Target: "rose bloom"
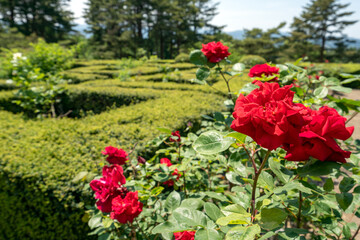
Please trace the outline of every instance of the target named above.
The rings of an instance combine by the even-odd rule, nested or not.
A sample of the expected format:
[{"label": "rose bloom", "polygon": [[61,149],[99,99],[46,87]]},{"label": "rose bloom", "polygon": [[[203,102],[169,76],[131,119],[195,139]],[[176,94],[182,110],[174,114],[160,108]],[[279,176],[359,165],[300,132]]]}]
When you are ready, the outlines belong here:
[{"label": "rose bloom", "polygon": [[180,142],[181,140],[180,132],[178,131],[174,131],[176,132],[172,132],[171,135],[177,138],[170,137],[170,141],[173,142]]},{"label": "rose bloom", "polygon": [[128,155],[123,149],[119,149],[112,146],[107,146],[104,151],[102,151],[103,156],[104,155],[108,155],[109,156],[105,159],[111,164],[117,164],[124,165],[125,163],[128,159],[127,157]]},{"label": "rose bloom", "polygon": [[[256,65],[250,69],[250,71],[248,75],[250,77],[261,77],[265,76],[267,77],[272,76],[276,74],[279,74],[279,68],[275,67],[273,67],[265,63],[266,64],[260,64]],[[278,78],[276,75],[273,80],[277,80]]]},{"label": "rose bloom", "polygon": [[342,150],[335,140],[335,139],[346,140],[351,136],[354,130],[354,127],[345,127],[346,118],[339,115],[336,110],[327,106],[323,106],[318,111],[310,110],[306,115],[306,117],[311,118],[311,122],[303,127],[299,135],[301,140],[298,144],[285,144],[283,149],[287,150],[287,154],[285,158],[290,161],[304,161],[309,159],[309,157],[313,157],[321,161],[330,161],[346,163],[345,158],[350,158],[351,152]]},{"label": "rose bloom", "polygon": [[[174,185],[174,181],[175,180],[171,179],[169,180],[168,180],[164,182],[163,183],[163,184],[168,186],[169,187],[173,186]],[[181,172],[180,174],[176,168],[173,173],[170,175],[175,176],[177,176],[176,180],[179,180],[181,176]]]},{"label": "rose bloom", "polygon": [[137,191],[135,192],[128,192],[124,198],[122,196],[118,196],[112,199],[112,211],[110,214],[111,219],[115,219],[121,223],[124,224],[128,222],[132,223],[134,219],[135,218],[142,212],[143,204],[138,199],[138,193]]},{"label": "rose bloom", "polygon": [[171,161],[167,158],[164,158],[160,159],[160,161],[161,164],[165,164],[169,167],[173,165],[172,164]]},{"label": "rose bloom", "polygon": [[103,166],[103,177],[99,179],[95,179],[90,182],[90,186],[95,193],[95,199],[99,199],[96,204],[99,210],[103,212],[111,212],[111,203],[113,198],[119,195],[126,194],[127,190],[123,187],[121,185],[126,183],[126,180],[123,174],[123,168],[119,165],[115,164],[111,166]]},{"label": "rose bloom", "polygon": [[145,164],[146,163],[146,159],[140,156],[138,156],[137,160],[139,164]]},{"label": "rose bloom", "polygon": [[221,42],[211,42],[207,44],[202,44],[202,48],[201,50],[207,58],[209,62],[216,63],[217,63],[229,56],[230,54],[228,51],[228,47],[223,45]]},{"label": "rose bloom", "polygon": [[175,232],[174,234],[175,240],[194,240],[194,238],[196,231],[184,231],[182,232]]},{"label": "rose bloom", "polygon": [[300,140],[298,136],[302,126],[305,124],[303,117],[299,112],[301,105],[294,105],[293,100],[294,92],[290,91],[291,86],[280,87],[278,83],[261,82],[257,80],[256,85],[260,86],[260,88],[254,90],[246,96],[240,95],[236,102],[233,114],[234,119],[232,123],[231,128],[236,131],[250,136],[259,145],[270,150],[276,149],[285,143],[294,143]]}]

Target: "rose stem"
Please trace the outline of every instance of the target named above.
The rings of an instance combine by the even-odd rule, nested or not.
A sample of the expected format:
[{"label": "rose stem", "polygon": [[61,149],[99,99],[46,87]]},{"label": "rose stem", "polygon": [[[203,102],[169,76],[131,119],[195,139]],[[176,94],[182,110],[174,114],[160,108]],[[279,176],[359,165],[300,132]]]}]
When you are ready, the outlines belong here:
[{"label": "rose stem", "polygon": [[354,240],[358,233],[359,233],[360,229],[360,224],[357,230],[351,239],[352,240]]},{"label": "rose stem", "polygon": [[232,94],[230,87],[229,82],[225,77],[222,71],[221,70],[220,64],[218,63],[217,63],[219,70],[219,71],[227,86],[228,92],[228,98],[234,102],[234,104],[236,103],[236,99],[233,99]]},{"label": "rose stem", "polygon": [[[255,173],[253,181],[252,195],[251,204],[251,214],[252,214],[251,218],[252,222],[254,222],[255,216],[255,200],[256,190],[257,182],[262,170],[264,167],[270,154],[271,150],[268,150],[264,159],[259,168]],[[255,168],[254,169],[255,171]]]},{"label": "rose stem", "polygon": [[300,228],[301,226],[301,211],[303,199],[302,198],[302,193],[303,192],[299,191],[299,206],[297,220],[297,228]]}]

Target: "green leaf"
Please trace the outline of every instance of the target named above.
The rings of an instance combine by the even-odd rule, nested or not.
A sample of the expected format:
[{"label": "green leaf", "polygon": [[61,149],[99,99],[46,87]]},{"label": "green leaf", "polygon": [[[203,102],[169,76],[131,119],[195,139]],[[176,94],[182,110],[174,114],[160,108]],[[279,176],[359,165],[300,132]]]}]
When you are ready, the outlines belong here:
[{"label": "green leaf", "polygon": [[224,137],[230,137],[236,139],[238,143],[243,144],[245,142],[246,136],[247,135],[237,132],[232,132],[228,134]]},{"label": "green leaf", "polygon": [[91,229],[93,229],[102,225],[101,223],[102,219],[102,215],[100,211],[99,213],[96,213],[98,214],[92,216],[89,221],[88,224]]},{"label": "green leaf", "polygon": [[233,213],[229,215],[224,217],[219,218],[216,222],[217,224],[222,226],[226,226],[230,224],[248,224],[250,223],[250,219],[247,214],[245,215],[243,214]]},{"label": "green leaf", "polygon": [[74,182],[85,181],[86,179],[86,175],[87,177],[88,173],[87,171],[81,171],[83,172],[79,172],[72,180],[72,182]]},{"label": "green leaf", "polygon": [[347,192],[352,189],[355,185],[356,184],[354,179],[348,177],[344,177],[342,181],[340,182],[339,187],[340,191],[343,192]]},{"label": "green leaf", "polygon": [[245,64],[241,63],[237,63],[235,64],[234,64],[232,68],[234,70],[232,71],[240,72],[244,71],[246,67],[245,68]]},{"label": "green leaf", "polygon": [[358,78],[350,78],[345,80],[341,82],[342,85],[350,83],[356,81],[360,81],[360,77]]},{"label": "green leaf", "polygon": [[326,97],[328,93],[328,89],[325,87],[319,87],[315,89],[314,92],[315,97],[320,98],[324,98]]},{"label": "green leaf", "polygon": [[223,194],[212,192],[204,192],[205,194],[211,198],[220,200],[221,201],[227,202],[229,201]]},{"label": "green leaf", "polygon": [[181,203],[180,207],[192,209],[196,210],[202,208],[204,204],[204,201],[200,200],[202,199],[191,198],[190,199],[186,199],[183,201]]},{"label": "green leaf", "polygon": [[341,86],[332,86],[328,88],[330,88],[330,89],[340,92],[348,93],[352,92],[352,88],[349,88]]},{"label": "green leaf", "polygon": [[284,174],[281,170],[281,166],[279,162],[275,161],[275,159],[273,158],[269,158],[269,166],[270,168],[282,183],[287,183],[289,181],[290,177],[290,176]]},{"label": "green leaf", "polygon": [[222,134],[220,132],[214,131],[207,131],[209,132],[202,133],[196,140],[193,144],[193,146],[194,150],[201,154],[209,155],[218,153],[227,150],[234,141],[233,139],[229,138],[224,138]]},{"label": "green leaf", "polygon": [[259,225],[255,224],[255,225],[244,227],[246,226],[239,226],[232,228],[228,231],[226,235],[225,240],[251,240],[255,239],[256,235],[260,234],[261,233],[261,229]]},{"label": "green leaf", "polygon": [[350,193],[337,193],[336,195],[336,199],[340,207],[345,211],[351,204],[353,200],[353,195]]},{"label": "green leaf", "polygon": [[187,228],[184,228],[180,226],[179,225],[169,221],[162,223],[158,225],[154,228],[153,228],[152,232],[153,234],[157,234],[167,232],[174,232],[178,231],[187,230]]},{"label": "green leaf", "polygon": [[108,232],[103,234],[102,234],[98,236],[98,240],[110,240],[111,238],[111,236],[112,234]]},{"label": "green leaf", "polygon": [[179,207],[173,211],[173,215],[176,220],[181,224],[182,223],[184,223],[192,227],[200,226],[204,228],[205,228],[206,224],[206,217],[204,213],[197,210],[190,209],[186,208]]},{"label": "green leaf", "polygon": [[334,171],[334,170],[338,170],[341,166],[340,164],[333,162],[327,162],[317,161],[313,164],[306,164],[302,167],[300,167],[297,169],[298,173],[301,177],[311,176],[315,176],[328,175]]},{"label": "green leaf", "polygon": [[160,187],[155,187],[155,188],[151,190],[150,195],[153,196],[158,196],[164,189],[164,187],[158,186]]},{"label": "green leaf", "polygon": [[206,80],[208,78],[210,74],[210,70],[209,69],[205,67],[202,67],[198,69],[196,73],[196,78],[201,81]]},{"label": "green leaf", "polygon": [[273,208],[270,209],[264,208],[261,211],[261,222],[260,224],[262,227],[270,230],[278,227],[284,222],[287,217],[287,213],[282,210],[283,209]]},{"label": "green leaf", "polygon": [[346,239],[351,239],[352,236],[350,228],[348,225],[344,225],[343,228],[343,233]]},{"label": "green leaf", "polygon": [[212,220],[217,221],[218,218],[219,220],[219,218],[224,216],[220,210],[215,204],[207,202],[204,206],[205,212]]},{"label": "green leaf", "polygon": [[179,193],[175,191],[171,192],[173,193],[168,194],[170,195],[166,198],[165,204],[165,208],[169,210],[170,212],[179,207],[181,202],[181,197]]},{"label": "green leaf", "polygon": [[271,231],[269,231],[260,238],[257,240],[266,240],[275,235],[276,235],[276,233]]},{"label": "green leaf", "polygon": [[214,229],[210,229],[206,228],[208,229],[201,229],[197,231],[195,235],[195,239],[206,240],[222,240],[222,238],[218,231],[217,231]]},{"label": "green leaf", "polygon": [[329,192],[333,190],[334,188],[334,184],[331,178],[327,178],[325,182],[323,187],[325,191]]},{"label": "green leaf", "polygon": [[247,212],[245,208],[238,204],[231,204],[233,205],[229,205],[225,207],[222,211],[225,215],[229,215],[233,213],[236,213],[248,216],[251,216],[251,214]]},{"label": "green leaf", "polygon": [[207,58],[206,57],[201,50],[195,50],[190,53],[190,62],[196,65],[201,66],[206,65],[207,61]]}]

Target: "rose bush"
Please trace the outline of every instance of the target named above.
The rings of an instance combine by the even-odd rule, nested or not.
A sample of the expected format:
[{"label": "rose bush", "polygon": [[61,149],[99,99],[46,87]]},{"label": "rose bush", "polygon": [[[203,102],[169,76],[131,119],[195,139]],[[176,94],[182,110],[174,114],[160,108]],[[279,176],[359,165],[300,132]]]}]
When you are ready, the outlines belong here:
[{"label": "rose bush", "polygon": [[[190,54],[190,61],[199,66],[197,80],[204,83],[210,74],[217,74],[223,78],[228,89],[226,104],[227,111],[210,116],[205,115],[200,128],[191,128],[193,132],[180,131],[158,128],[163,134],[146,145],[145,150],[139,151],[133,149],[121,165],[103,166],[103,176],[89,183],[97,198],[96,208],[90,208],[88,212],[91,216],[88,224],[93,230],[92,235],[98,235],[102,239],[198,239],[202,240],[269,239],[355,239],[360,229],[355,223],[344,221],[342,217],[345,212],[360,217],[360,166],[359,142],[354,143],[351,138],[354,128],[348,125],[348,120],[340,115],[351,110],[360,111],[360,104],[355,101],[335,98],[327,94],[330,89],[348,91],[337,79],[322,77],[309,79],[307,70],[292,64],[278,65],[279,74],[274,70],[274,75],[252,75],[255,81],[246,85],[237,94],[231,90],[230,79],[244,73],[244,64],[234,64],[231,71],[225,71],[226,57],[221,57],[215,68],[204,51],[196,50]],[[337,190],[334,185],[335,180],[340,182]],[[270,82],[276,74],[278,80]]]}]

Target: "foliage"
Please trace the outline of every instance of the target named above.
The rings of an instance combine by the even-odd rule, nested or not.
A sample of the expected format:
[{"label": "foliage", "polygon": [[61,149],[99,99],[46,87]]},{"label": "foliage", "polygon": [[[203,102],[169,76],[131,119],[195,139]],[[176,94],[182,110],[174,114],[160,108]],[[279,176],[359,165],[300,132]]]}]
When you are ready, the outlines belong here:
[{"label": "foliage", "polygon": [[316,43],[320,45],[319,54],[319,59],[322,63],[325,59],[325,49],[327,41],[342,41],[343,37],[342,32],[344,28],[357,22],[358,21],[352,21],[343,18],[350,16],[355,12],[346,11],[342,11],[346,8],[351,4],[342,4],[335,0],[311,0],[311,2],[305,6],[303,11],[300,17],[295,17],[291,27],[294,33],[307,41],[312,40]]},{"label": "foliage", "polygon": [[34,34],[39,37],[43,38],[48,42],[55,42],[64,39],[65,35],[72,29],[72,13],[66,9],[68,0],[51,0],[35,1],[30,4],[26,1],[14,1],[0,0],[0,14],[2,17],[0,21],[11,28],[17,28],[20,32],[26,36]]},{"label": "foliage", "polygon": [[[90,0],[88,6],[85,17],[88,25],[92,26],[90,30],[93,35],[91,41],[96,50],[98,58],[104,58],[139,57],[138,49],[141,48],[146,51],[148,57],[153,54],[157,54],[161,58],[173,58],[179,54],[181,50],[191,48],[195,42],[201,40],[204,34],[218,32],[221,28],[210,23],[212,19],[216,14],[216,9],[217,5],[208,0],[194,1],[187,0],[183,1],[142,1],[138,0],[134,1],[114,1]],[[120,22],[123,24],[115,24]]]},{"label": "foliage", "polygon": [[[234,64],[231,71],[223,71],[226,58],[215,66],[207,61],[198,49],[190,53],[190,61],[199,66],[196,76],[198,81],[206,81],[212,70],[219,72],[228,88],[227,112],[217,112],[212,116],[205,115],[199,130],[194,133],[179,134],[167,128],[158,128],[163,134],[149,143],[146,147],[148,154],[133,156],[123,166],[127,182],[123,185],[128,191],[137,192],[144,207],[140,215],[133,221],[121,224],[110,215],[93,208],[88,211],[91,216],[89,226],[94,230],[89,235],[97,235],[101,238],[128,239],[172,239],[176,232],[195,231],[195,239],[266,239],[272,237],[283,239],[338,239],[344,235],[345,239],[356,237],[350,231],[359,228],[354,223],[346,223],[341,217],[345,212],[359,215],[357,209],[360,204],[358,196],[360,182],[358,177],[359,149],[351,140],[344,141],[342,147],[353,152],[347,163],[330,162],[313,158],[299,162],[287,161],[285,146],[270,151],[260,146],[251,138],[239,132],[232,131],[233,93],[230,88],[229,81],[225,76],[232,77],[241,74],[245,68],[244,64]],[[278,80],[270,86],[279,84],[295,92],[295,106],[299,107],[301,103],[316,109],[325,104],[334,108],[341,113],[346,113],[351,109],[359,112],[360,102],[347,99],[336,99],[326,94],[329,89],[344,92],[350,91],[337,78],[329,77],[309,78],[309,71],[292,64],[277,65],[279,71],[274,79],[264,75],[255,79],[262,81]],[[250,92],[259,90],[255,85],[247,84],[240,92],[246,95]],[[334,190],[334,180],[341,179],[338,192]],[[137,162],[138,156],[143,156],[148,161]],[[169,180],[173,182],[174,186],[168,185]],[[359,81],[353,76],[351,81]],[[177,136],[176,141],[172,140],[173,136]],[[290,95],[292,100],[292,92],[286,91]],[[296,86],[285,86],[293,83]]]},{"label": "foliage", "polygon": [[266,61],[263,57],[255,55],[247,55],[243,56],[240,60],[240,62],[246,65],[246,67],[250,68],[255,65],[257,64],[261,64],[266,63]]},{"label": "foliage", "polygon": [[64,93],[65,89],[60,84],[64,82],[60,76],[59,72],[71,66],[72,51],[63,49],[63,48],[56,44],[48,44],[41,40],[36,44],[30,44],[34,49],[25,56],[20,53],[16,53],[12,51],[8,51],[7,60],[3,61],[2,65],[6,73],[8,78],[12,80],[20,89],[15,93],[15,98],[14,102],[22,108],[30,115],[46,116],[50,112],[53,118],[56,116],[55,109],[55,104],[59,102],[60,100],[59,96]]},{"label": "foliage", "polygon": [[174,60],[176,61],[174,62],[189,62],[189,55],[185,53],[180,53],[180,54],[176,56]]}]

